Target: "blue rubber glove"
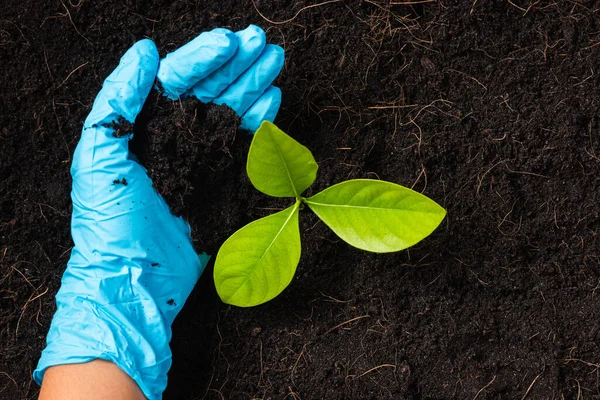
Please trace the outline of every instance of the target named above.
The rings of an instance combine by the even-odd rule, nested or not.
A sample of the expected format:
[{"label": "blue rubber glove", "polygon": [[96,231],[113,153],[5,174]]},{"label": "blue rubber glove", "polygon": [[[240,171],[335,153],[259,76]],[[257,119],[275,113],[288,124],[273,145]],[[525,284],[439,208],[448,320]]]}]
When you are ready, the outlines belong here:
[{"label": "blue rubber glove", "polygon": [[171,325],[204,269],[209,256],[194,252],[189,224],[181,218],[173,216],[163,198],[156,193],[144,168],[129,154],[128,143],[131,136],[115,137],[113,123],[121,118],[134,123],[158,75],[161,86],[170,96],[198,93],[203,101],[221,101],[236,107],[247,127],[254,128],[261,118],[274,117],[279,106],[280,90],[269,86],[283,65],[283,50],[265,45],[264,32],[255,26],[235,34],[222,28],[205,33],[160,61],[154,42],[146,39],[136,43],[123,57],[119,65],[106,80],[84,124],[82,135],[75,152],[71,169],[73,210],[71,227],[74,246],[56,298],[57,307],[47,338],[47,345],[33,374],[35,381],[41,384],[45,370],[54,365],[81,363],[99,359],[112,361],[137,382],[145,396],[151,399],[160,399],[167,383],[167,373],[171,365]]},{"label": "blue rubber glove", "polygon": [[192,95],[206,103],[226,104],[242,117],[242,128],[253,132],[258,129],[263,120],[273,121],[281,103],[281,90],[271,85],[283,67],[284,57],[284,50],[277,45],[266,44],[265,32],[257,26],[251,25],[246,29],[235,34],[228,30],[219,28],[203,34],[169,55],[160,63],[158,77],[167,96],[173,100],[183,96]]}]

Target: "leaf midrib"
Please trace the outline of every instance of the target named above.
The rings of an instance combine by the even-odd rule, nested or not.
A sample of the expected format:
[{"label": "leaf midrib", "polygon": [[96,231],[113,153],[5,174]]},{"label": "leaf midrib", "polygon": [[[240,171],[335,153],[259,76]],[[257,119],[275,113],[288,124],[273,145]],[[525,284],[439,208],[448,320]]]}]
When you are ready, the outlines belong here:
[{"label": "leaf midrib", "polygon": [[[255,264],[256,265],[260,264],[260,263],[283,231],[298,208],[300,203],[296,202],[293,207],[289,215],[286,219],[277,233],[269,245],[265,250],[260,258]],[[228,299],[230,299],[235,296],[236,293],[247,283],[251,276],[255,274],[258,268],[253,268],[252,270],[234,292],[230,295]]]},{"label": "leaf midrib", "polygon": [[285,168],[286,173],[290,182],[292,188],[294,192],[295,197],[299,197],[298,192],[294,184],[294,182],[292,178],[285,159],[277,141],[273,140],[274,143],[278,154]]},{"label": "leaf midrib", "polygon": [[377,207],[361,206],[345,204],[320,203],[308,200],[309,199],[303,199],[307,204],[312,205],[327,207],[351,208],[362,209],[376,210],[389,211],[405,211],[412,212],[433,213],[437,213],[434,211],[413,210],[407,209],[392,208],[384,207]]}]

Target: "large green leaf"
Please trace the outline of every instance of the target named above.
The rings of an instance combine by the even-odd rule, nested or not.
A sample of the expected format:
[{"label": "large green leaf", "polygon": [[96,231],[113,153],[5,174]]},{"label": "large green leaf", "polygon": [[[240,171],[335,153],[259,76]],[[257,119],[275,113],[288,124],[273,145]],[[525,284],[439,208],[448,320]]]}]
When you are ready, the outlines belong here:
[{"label": "large green leaf", "polygon": [[398,251],[414,245],[429,235],[442,221],[446,213],[444,209],[426,196],[399,185],[384,181],[360,179],[336,184],[305,200],[311,210],[341,238],[348,243],[360,249],[380,253]]},{"label": "large green leaf", "polygon": [[297,197],[314,182],[318,166],[309,150],[268,121],[264,121],[254,135],[249,151],[247,163],[247,173],[253,185],[260,191],[268,195],[276,197]]},{"label": "large green leaf", "polygon": [[288,286],[293,277],[300,258],[301,248],[298,218],[299,201],[295,205],[282,211],[255,221],[247,225],[236,232],[222,245],[217,255],[214,271],[214,279],[217,291],[223,302],[234,305],[244,307],[259,305],[277,296]]}]

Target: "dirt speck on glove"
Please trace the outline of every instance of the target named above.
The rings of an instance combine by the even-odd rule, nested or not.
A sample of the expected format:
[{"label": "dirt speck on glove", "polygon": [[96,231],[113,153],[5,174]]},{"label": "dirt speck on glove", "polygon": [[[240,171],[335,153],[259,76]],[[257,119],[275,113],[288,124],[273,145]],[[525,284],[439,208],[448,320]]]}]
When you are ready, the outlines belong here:
[{"label": "dirt speck on glove", "polygon": [[120,185],[127,186],[128,184],[127,180],[124,177],[120,179],[113,180],[113,185]]},{"label": "dirt speck on glove", "polygon": [[111,128],[114,130],[113,135],[118,138],[129,135],[134,133],[134,128],[133,124],[126,120],[123,116],[119,116],[117,120],[107,123],[102,124],[103,127]]}]

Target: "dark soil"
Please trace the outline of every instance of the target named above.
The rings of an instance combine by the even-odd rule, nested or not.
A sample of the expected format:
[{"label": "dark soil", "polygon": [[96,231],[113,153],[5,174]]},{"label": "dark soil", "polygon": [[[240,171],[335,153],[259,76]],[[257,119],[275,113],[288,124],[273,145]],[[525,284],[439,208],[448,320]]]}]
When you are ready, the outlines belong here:
[{"label": "dark soil", "polygon": [[238,130],[241,120],[230,107],[202,103],[194,98],[176,103],[153,92],[136,122],[135,135],[130,144],[130,148],[147,170],[157,192],[163,195],[175,215],[186,217],[192,228],[194,243],[197,251],[215,255],[223,242],[234,232],[255,218],[256,212],[269,213],[278,208],[283,209],[286,201],[266,196],[254,189],[246,175],[246,159],[252,136],[246,131]]},{"label": "dark soil", "polygon": [[[241,120],[229,107],[210,104],[206,105],[195,99],[191,99],[181,102],[174,102],[153,92],[136,122],[137,130],[130,145],[131,151],[136,154],[152,179],[155,190],[165,198],[173,213],[178,216],[182,215],[189,220],[204,213],[196,208],[212,204],[210,191],[214,190],[212,182],[215,176],[231,170],[233,165],[240,167],[243,163],[242,158],[243,148],[240,148],[238,160],[234,160],[230,149],[233,145],[235,149],[243,146],[242,140],[236,140],[236,132]],[[240,180],[238,175],[230,175],[228,180]],[[248,134],[242,136],[248,142]],[[193,229],[198,232],[203,229]]]},{"label": "dark soil", "polygon": [[[600,74],[600,3],[593,1],[435,1],[410,5],[379,0],[318,2],[247,0],[195,1],[160,1],[156,0],[55,2],[5,0],[0,13],[0,221],[0,399],[35,398],[38,388],[29,378],[39,356],[54,309],[54,297],[70,252],[70,162],[83,122],[102,83],[128,47],[143,36],[154,39],[163,55],[208,29],[221,26],[239,30],[251,22],[266,28],[270,41],[286,48],[286,65],[276,84],[283,89],[283,105],[275,123],[312,150],[321,167],[313,191],[348,178],[380,178],[414,188],[447,207],[448,217],[434,234],[408,251],[385,255],[368,254],[346,246],[308,211],[301,216],[303,253],[296,277],[280,297],[258,308],[242,309],[224,306],[215,294],[210,265],[172,327],[174,360],[165,399],[522,399],[600,399]],[[250,137],[235,130],[236,122],[226,109],[158,100],[156,117],[146,116],[147,129],[137,129],[136,147],[151,175],[187,179],[157,189],[191,219],[197,248],[214,252],[220,242],[238,228],[281,207],[251,188],[243,167]],[[185,150],[153,151],[168,145],[174,134],[199,142],[187,165],[166,156]]]}]

